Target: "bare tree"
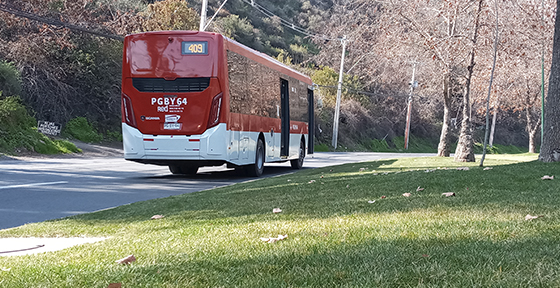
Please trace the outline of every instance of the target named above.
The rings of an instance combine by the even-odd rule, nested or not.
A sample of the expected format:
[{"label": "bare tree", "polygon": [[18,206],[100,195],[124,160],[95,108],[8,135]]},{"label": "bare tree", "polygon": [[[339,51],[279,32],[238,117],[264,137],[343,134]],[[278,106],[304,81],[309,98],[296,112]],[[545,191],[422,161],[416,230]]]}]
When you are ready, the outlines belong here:
[{"label": "bare tree", "polygon": [[[545,162],[556,162],[560,161],[560,86],[560,14],[557,13],[555,23],[554,41],[553,48],[551,72],[549,80],[549,86],[548,93],[545,99],[544,122],[543,124],[544,128],[543,142],[540,151],[539,160]],[[560,1],[557,1],[557,12],[560,8]]]}]

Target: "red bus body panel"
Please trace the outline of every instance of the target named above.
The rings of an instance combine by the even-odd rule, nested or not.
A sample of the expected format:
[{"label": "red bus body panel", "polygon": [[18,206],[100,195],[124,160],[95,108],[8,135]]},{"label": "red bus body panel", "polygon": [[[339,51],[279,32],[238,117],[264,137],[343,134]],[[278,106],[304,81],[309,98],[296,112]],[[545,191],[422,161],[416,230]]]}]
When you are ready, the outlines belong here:
[{"label": "red bus body panel", "polygon": [[[228,89],[218,80],[227,77],[224,64],[223,38],[220,34],[212,33],[185,31],[163,31],[128,35],[125,39],[122,76],[123,74],[122,91],[125,95],[134,95],[131,100],[137,127],[144,134],[165,135],[186,135],[201,134],[206,130],[212,101],[215,96]],[[151,93],[138,91],[132,84],[133,78],[162,78],[169,81],[181,78],[199,78],[202,77],[210,78],[210,85],[202,92],[186,92],[182,93],[172,92]],[[208,53],[204,55],[181,55],[181,41],[208,41]],[[170,130],[162,129],[166,121],[165,115],[178,115],[181,128]],[[225,122],[226,110],[222,108],[219,122]]]}]

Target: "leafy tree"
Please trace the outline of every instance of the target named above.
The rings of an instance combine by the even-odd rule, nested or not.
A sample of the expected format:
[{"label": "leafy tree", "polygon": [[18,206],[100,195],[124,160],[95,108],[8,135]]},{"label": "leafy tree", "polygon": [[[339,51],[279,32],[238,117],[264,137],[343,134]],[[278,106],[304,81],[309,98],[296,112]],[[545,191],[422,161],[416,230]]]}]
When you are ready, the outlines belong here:
[{"label": "leafy tree", "polygon": [[3,91],[3,95],[6,96],[20,95],[22,90],[21,83],[21,77],[19,72],[13,63],[8,62],[0,60],[0,91]]},{"label": "leafy tree", "polygon": [[241,18],[237,15],[230,15],[219,20],[220,32],[226,36],[239,42],[243,44],[251,47],[257,50],[262,50],[264,48],[263,44],[260,39],[260,32],[254,28],[252,24],[245,18]]},{"label": "leafy tree", "polygon": [[[339,74],[333,68],[326,66],[322,66],[312,74],[312,78],[313,82],[318,85],[319,96],[323,101],[324,105],[331,107],[334,107],[336,102],[337,87]],[[356,93],[363,90],[363,86],[360,82],[358,77],[345,74],[343,76],[343,87],[341,97],[344,99],[351,99],[355,100],[363,105],[367,105],[367,97],[363,94]]]},{"label": "leafy tree", "polygon": [[146,10],[138,14],[146,19],[145,20],[142,25],[143,31],[178,30],[198,30],[198,27],[200,20],[198,13],[193,9],[188,7],[187,1],[177,0],[166,0],[160,1],[148,5]]}]

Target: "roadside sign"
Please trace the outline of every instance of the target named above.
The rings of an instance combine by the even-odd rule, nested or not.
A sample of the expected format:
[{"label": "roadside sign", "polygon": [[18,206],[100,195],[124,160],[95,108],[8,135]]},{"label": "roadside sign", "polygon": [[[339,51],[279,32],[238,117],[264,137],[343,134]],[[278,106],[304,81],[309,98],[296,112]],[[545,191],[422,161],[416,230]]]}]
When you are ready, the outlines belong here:
[{"label": "roadside sign", "polygon": [[51,122],[45,121],[38,121],[38,123],[37,127],[39,132],[46,135],[56,136],[60,135],[62,125],[58,123]]}]

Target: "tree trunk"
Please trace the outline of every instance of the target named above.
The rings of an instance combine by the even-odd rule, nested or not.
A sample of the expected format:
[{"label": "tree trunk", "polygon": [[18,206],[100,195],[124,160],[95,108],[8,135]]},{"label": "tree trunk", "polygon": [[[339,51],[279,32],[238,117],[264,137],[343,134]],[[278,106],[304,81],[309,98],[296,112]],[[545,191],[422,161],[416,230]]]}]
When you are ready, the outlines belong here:
[{"label": "tree trunk", "polygon": [[[555,26],[552,61],[552,65],[550,70],[549,85],[548,92],[546,96],[544,105],[543,136],[543,140],[540,151],[539,160],[545,162],[551,162],[560,161],[560,13],[556,13]],[[560,1],[557,1],[557,11],[560,11]]]},{"label": "tree trunk", "polygon": [[438,147],[438,152],[437,156],[442,157],[449,157],[450,155],[449,135],[450,117],[450,97],[451,99],[450,90],[450,75],[451,74],[447,73],[444,75],[443,88],[444,110],[443,123],[440,137],[440,141]]},{"label": "tree trunk", "polygon": [[528,133],[529,137],[529,153],[536,153],[536,137],[537,133],[540,123],[540,118],[534,126],[533,119],[533,117],[531,117],[531,106],[527,103],[526,110],[526,129]]},{"label": "tree trunk", "polygon": [[493,117],[492,121],[490,134],[489,139],[489,146],[491,147],[493,146],[493,142],[494,138],[495,129],[497,114],[497,108],[494,108],[493,115]]},{"label": "tree trunk", "polygon": [[455,156],[454,160],[458,162],[475,162],[473,134],[472,130],[470,117],[471,113],[470,96],[470,88],[472,76],[474,71],[475,60],[475,52],[479,26],[480,26],[480,17],[482,8],[483,0],[479,0],[474,30],[474,34],[472,40],[472,48],[470,54],[470,63],[468,67],[467,66],[468,72],[466,83],[466,91],[463,100],[463,119],[462,121],[458,145],[455,152]]},{"label": "tree trunk", "polygon": [[533,130],[529,132],[529,153],[536,153],[536,135],[537,130]]}]

